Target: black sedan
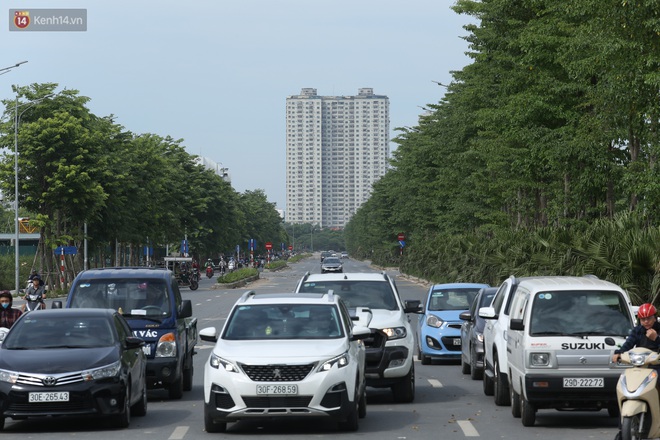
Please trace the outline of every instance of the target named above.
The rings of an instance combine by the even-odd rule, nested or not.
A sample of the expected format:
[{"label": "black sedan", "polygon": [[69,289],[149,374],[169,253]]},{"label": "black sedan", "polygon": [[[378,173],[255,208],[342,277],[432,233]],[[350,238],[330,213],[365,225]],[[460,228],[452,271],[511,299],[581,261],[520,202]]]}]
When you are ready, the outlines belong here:
[{"label": "black sedan", "polygon": [[0,346],[0,429],[4,428],[6,418],[22,419],[27,417],[81,415],[106,416],[110,425],[124,428],[129,425],[131,415],[144,416],[147,410],[146,357],[142,349],[144,342],[133,336],[129,326],[121,315],[111,309],[51,309],[24,314],[13,326]]},{"label": "black sedan", "polygon": [[478,380],[482,379],[484,368],[484,355],[483,332],[486,321],[477,314],[480,307],[489,307],[497,290],[497,287],[488,287],[480,290],[470,306],[469,310],[460,314],[459,318],[464,321],[461,327],[461,348],[462,346],[461,360],[462,372],[465,374],[471,373],[471,379]]}]

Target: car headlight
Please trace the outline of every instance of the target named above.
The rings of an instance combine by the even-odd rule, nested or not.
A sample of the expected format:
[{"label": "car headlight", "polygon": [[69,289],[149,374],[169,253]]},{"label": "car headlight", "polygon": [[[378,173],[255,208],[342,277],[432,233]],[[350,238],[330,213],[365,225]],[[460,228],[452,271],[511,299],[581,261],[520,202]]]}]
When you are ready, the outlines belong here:
[{"label": "car headlight", "polygon": [[381,330],[387,335],[389,341],[390,340],[405,338],[407,335],[407,331],[405,327],[396,327],[392,328],[385,328]]},{"label": "car headlight", "polygon": [[211,354],[210,359],[210,366],[217,369],[221,367],[228,372],[238,373],[239,371],[237,365],[232,362],[218,356],[214,354]]},{"label": "car headlight", "polygon": [[121,365],[120,360],[113,363],[102,367],[83,371],[81,373],[83,380],[88,381],[114,377],[118,376],[120,371]]},{"label": "car headlight", "polygon": [[431,327],[439,328],[444,324],[443,320],[434,315],[428,315],[426,319],[426,324]]},{"label": "car headlight", "polygon": [[483,333],[477,333],[476,336],[477,340],[482,343],[483,343],[484,340]]},{"label": "car headlight", "polygon": [[335,357],[321,364],[317,371],[323,372],[324,371],[329,371],[335,364],[339,368],[343,368],[349,364],[349,358],[347,352],[343,354]]},{"label": "car headlight", "polygon": [[530,356],[530,362],[531,366],[547,366],[549,365],[550,355],[549,353],[531,353]]},{"label": "car headlight", "polygon": [[20,373],[11,371],[5,370],[0,370],[0,381],[5,382],[12,384],[16,383],[16,382],[18,378],[19,374]]},{"label": "car headlight", "polygon": [[174,333],[167,333],[160,338],[157,344],[155,355],[155,357],[176,357],[177,353],[177,347],[176,338]]}]

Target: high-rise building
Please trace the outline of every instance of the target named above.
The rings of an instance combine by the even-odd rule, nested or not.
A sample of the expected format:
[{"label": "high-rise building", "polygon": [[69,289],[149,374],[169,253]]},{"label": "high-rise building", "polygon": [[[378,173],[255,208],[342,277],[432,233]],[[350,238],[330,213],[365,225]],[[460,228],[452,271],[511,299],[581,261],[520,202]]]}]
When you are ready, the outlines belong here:
[{"label": "high-rise building", "polygon": [[375,95],[372,88],[360,88],[357,96],[319,96],[315,88],[303,88],[300,94],[287,97],[286,108],[286,221],[293,223],[309,223],[323,227],[344,227],[354,213],[368,198],[372,189],[372,184],[387,171],[389,156],[389,100],[387,96]]}]

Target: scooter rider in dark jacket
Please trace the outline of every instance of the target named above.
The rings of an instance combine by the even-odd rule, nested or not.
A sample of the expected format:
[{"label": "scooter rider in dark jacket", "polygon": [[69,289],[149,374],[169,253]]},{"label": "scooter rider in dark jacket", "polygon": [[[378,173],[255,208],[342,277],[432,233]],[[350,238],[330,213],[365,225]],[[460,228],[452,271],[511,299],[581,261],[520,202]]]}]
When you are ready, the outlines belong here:
[{"label": "scooter rider in dark jacket", "polygon": [[11,328],[17,319],[22,315],[22,311],[12,307],[13,303],[13,296],[9,291],[5,290],[0,293],[0,327]]},{"label": "scooter rider in dark jacket", "polygon": [[[651,303],[645,303],[640,306],[637,314],[640,324],[633,328],[626,340],[620,348],[614,351],[612,358],[612,362],[617,362],[621,353],[626,352],[635,347],[643,347],[658,352],[660,349],[660,339],[658,336],[660,333],[660,322],[657,321],[656,313],[656,309]],[[653,366],[656,367],[660,368],[660,366]]]},{"label": "scooter rider in dark jacket", "polygon": [[[29,295],[35,295],[40,296],[41,300],[45,299],[46,295],[44,286],[41,285],[41,278],[34,278],[31,286],[29,286],[25,294],[24,299],[27,301]],[[25,312],[26,304],[23,304],[22,311]]]}]

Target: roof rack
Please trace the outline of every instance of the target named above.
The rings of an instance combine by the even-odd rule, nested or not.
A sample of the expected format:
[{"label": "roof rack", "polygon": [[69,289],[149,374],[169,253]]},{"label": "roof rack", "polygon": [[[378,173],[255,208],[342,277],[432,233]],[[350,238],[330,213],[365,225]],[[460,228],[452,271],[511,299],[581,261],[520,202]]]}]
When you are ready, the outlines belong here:
[{"label": "roof rack", "polygon": [[256,291],[252,290],[248,290],[250,291],[247,291],[240,297],[239,302],[243,303],[250,299],[256,295]]}]

